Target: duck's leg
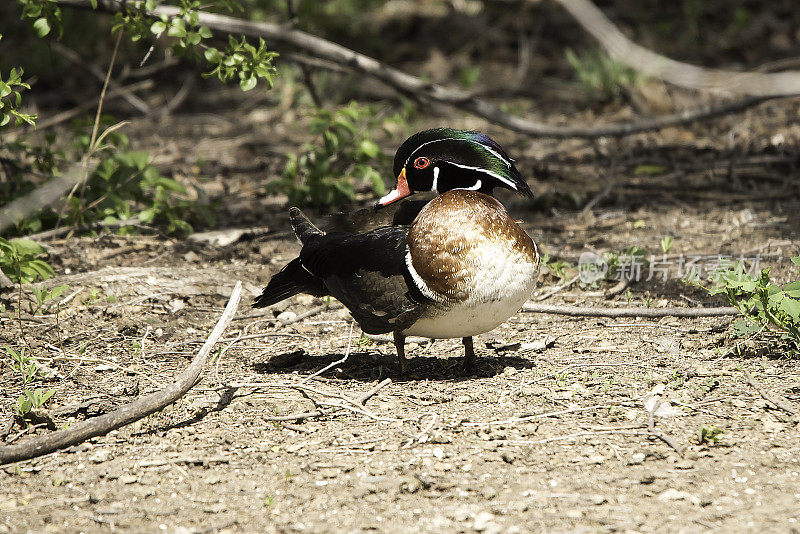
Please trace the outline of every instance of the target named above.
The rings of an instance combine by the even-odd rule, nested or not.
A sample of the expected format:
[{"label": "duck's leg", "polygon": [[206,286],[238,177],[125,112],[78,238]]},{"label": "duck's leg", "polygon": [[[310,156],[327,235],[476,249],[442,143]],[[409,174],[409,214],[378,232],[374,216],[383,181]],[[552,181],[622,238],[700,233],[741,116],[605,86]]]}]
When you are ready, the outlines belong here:
[{"label": "duck's leg", "polygon": [[394,342],[396,349],[399,363],[400,371],[400,376],[405,375],[406,366],[405,363],[405,356],[404,345],[406,336],[399,332],[393,332]]},{"label": "duck's leg", "polygon": [[463,337],[462,340],[465,350],[464,369],[468,371],[474,369],[476,356],[475,355],[473,344],[473,339],[470,335],[469,337]]}]

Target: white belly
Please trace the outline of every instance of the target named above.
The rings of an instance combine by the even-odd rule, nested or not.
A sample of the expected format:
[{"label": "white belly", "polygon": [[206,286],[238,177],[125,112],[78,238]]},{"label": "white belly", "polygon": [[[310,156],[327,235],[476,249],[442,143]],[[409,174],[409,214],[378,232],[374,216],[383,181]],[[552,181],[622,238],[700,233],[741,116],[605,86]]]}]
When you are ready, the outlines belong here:
[{"label": "white belly", "polygon": [[538,274],[538,261],[534,262],[521,253],[509,253],[507,248],[495,250],[491,247],[483,248],[481,258],[473,258],[475,269],[468,298],[460,302],[442,303],[438,306],[433,306],[429,313],[422,317],[402,334],[440,339],[445,338],[456,338],[472,336],[492,330],[517,312],[527,300],[535,288]]}]

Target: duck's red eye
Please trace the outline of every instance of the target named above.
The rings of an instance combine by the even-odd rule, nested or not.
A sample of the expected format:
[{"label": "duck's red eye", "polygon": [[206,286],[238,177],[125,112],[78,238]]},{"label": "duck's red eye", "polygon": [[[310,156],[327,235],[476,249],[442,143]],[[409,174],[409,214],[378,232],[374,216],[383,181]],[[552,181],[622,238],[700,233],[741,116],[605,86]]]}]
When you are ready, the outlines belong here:
[{"label": "duck's red eye", "polygon": [[429,166],[431,162],[428,158],[424,157],[418,157],[414,162],[414,167],[417,169],[423,169]]}]

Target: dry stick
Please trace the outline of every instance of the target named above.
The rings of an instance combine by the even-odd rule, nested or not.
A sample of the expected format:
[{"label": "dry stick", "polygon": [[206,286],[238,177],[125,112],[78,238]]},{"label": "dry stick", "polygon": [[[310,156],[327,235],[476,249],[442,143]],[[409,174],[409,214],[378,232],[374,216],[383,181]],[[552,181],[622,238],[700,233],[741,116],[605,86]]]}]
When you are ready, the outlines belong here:
[{"label": "dry stick", "polygon": [[543,294],[536,297],[535,300],[536,302],[540,302],[545,300],[563,290],[573,285],[580,277],[580,275],[576,275],[571,279],[556,286],[552,288]]},{"label": "dry stick", "polygon": [[362,406],[373,396],[381,389],[386,386],[390,385],[393,381],[389,378],[386,378],[371,389],[357,398],[356,401]]},{"label": "dry stick", "polygon": [[[659,117],[628,123],[613,124],[590,128],[576,128],[545,124],[510,115],[494,104],[463,90],[449,88],[434,84],[391,67],[372,58],[316,36],[302,31],[267,22],[253,22],[232,17],[198,11],[198,24],[214,30],[252,37],[260,37],[273,42],[287,44],[321,58],[363,73],[383,82],[399,91],[434,102],[442,103],[470,112],[491,122],[518,132],[537,137],[568,138],[594,138],[608,136],[624,136],[716,117],[744,110],[780,96],[775,95],[751,97],[718,106],[710,105]],[[179,7],[161,5],[150,11],[142,10],[148,17],[155,19],[180,16]],[[98,9],[112,13],[123,12],[132,5],[121,0],[97,0]],[[56,5],[88,9],[93,9],[92,0],[56,0]]]},{"label": "dry stick", "polygon": [[786,403],[771,396],[753,379],[749,372],[745,371],[744,374],[747,383],[757,391],[762,398],[779,409],[780,409],[792,415],[797,416],[799,413]]},{"label": "dry stick", "polygon": [[586,31],[596,38],[613,58],[646,75],[656,77],[675,85],[694,89],[723,91],[754,96],[786,96],[800,94],[800,72],[794,71],[771,73],[744,72],[709,69],[677,61],[651,51],[631,41],[589,0],[557,0]]},{"label": "dry stick", "polygon": [[225,310],[203,346],[186,369],[178,376],[174,382],[165,388],[140,398],[112,412],[74,425],[67,429],[58,431],[11,446],[0,447],[0,465],[26,460],[54,452],[67,447],[78,444],[93,437],[104,435],[111,431],[141,419],[164,408],[180,398],[199,381],[201,372],[211,351],[229,324],[239,304],[243,283],[237,281]]},{"label": "dry stick", "polygon": [[688,318],[728,316],[740,314],[739,310],[733,307],[687,308],[672,307],[660,308],[645,308],[635,307],[613,308],[591,308],[575,306],[569,306],[547,305],[531,303],[526,303],[521,311],[526,312],[573,316],[578,317],[639,317],[650,318],[673,317],[684,317]]}]

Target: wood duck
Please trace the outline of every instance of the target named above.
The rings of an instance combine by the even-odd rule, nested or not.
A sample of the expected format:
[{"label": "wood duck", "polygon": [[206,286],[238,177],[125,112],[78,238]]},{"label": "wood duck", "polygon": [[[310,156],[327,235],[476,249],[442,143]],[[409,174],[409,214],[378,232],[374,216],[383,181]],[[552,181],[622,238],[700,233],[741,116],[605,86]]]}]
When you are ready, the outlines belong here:
[{"label": "wood duck", "polygon": [[290,208],[291,225],[303,246],[298,256],[273,277],[252,306],[265,307],[302,292],[320,297],[330,295],[343,302],[366,334],[393,333],[402,375],[405,371],[404,340],[409,335],[437,338],[462,338],[465,349],[465,368],[472,369],[475,359],[472,336],[494,329],[518,311],[534,290],[540,259],[534,242],[491,194],[499,186],[529,197],[533,195],[514,164],[498,144],[483,133],[442,128],[419,132],[402,143],[394,159],[395,188],[377,202],[376,211],[416,193],[433,192],[439,195],[422,206],[411,205],[395,223],[362,233],[322,232],[297,208]]}]

